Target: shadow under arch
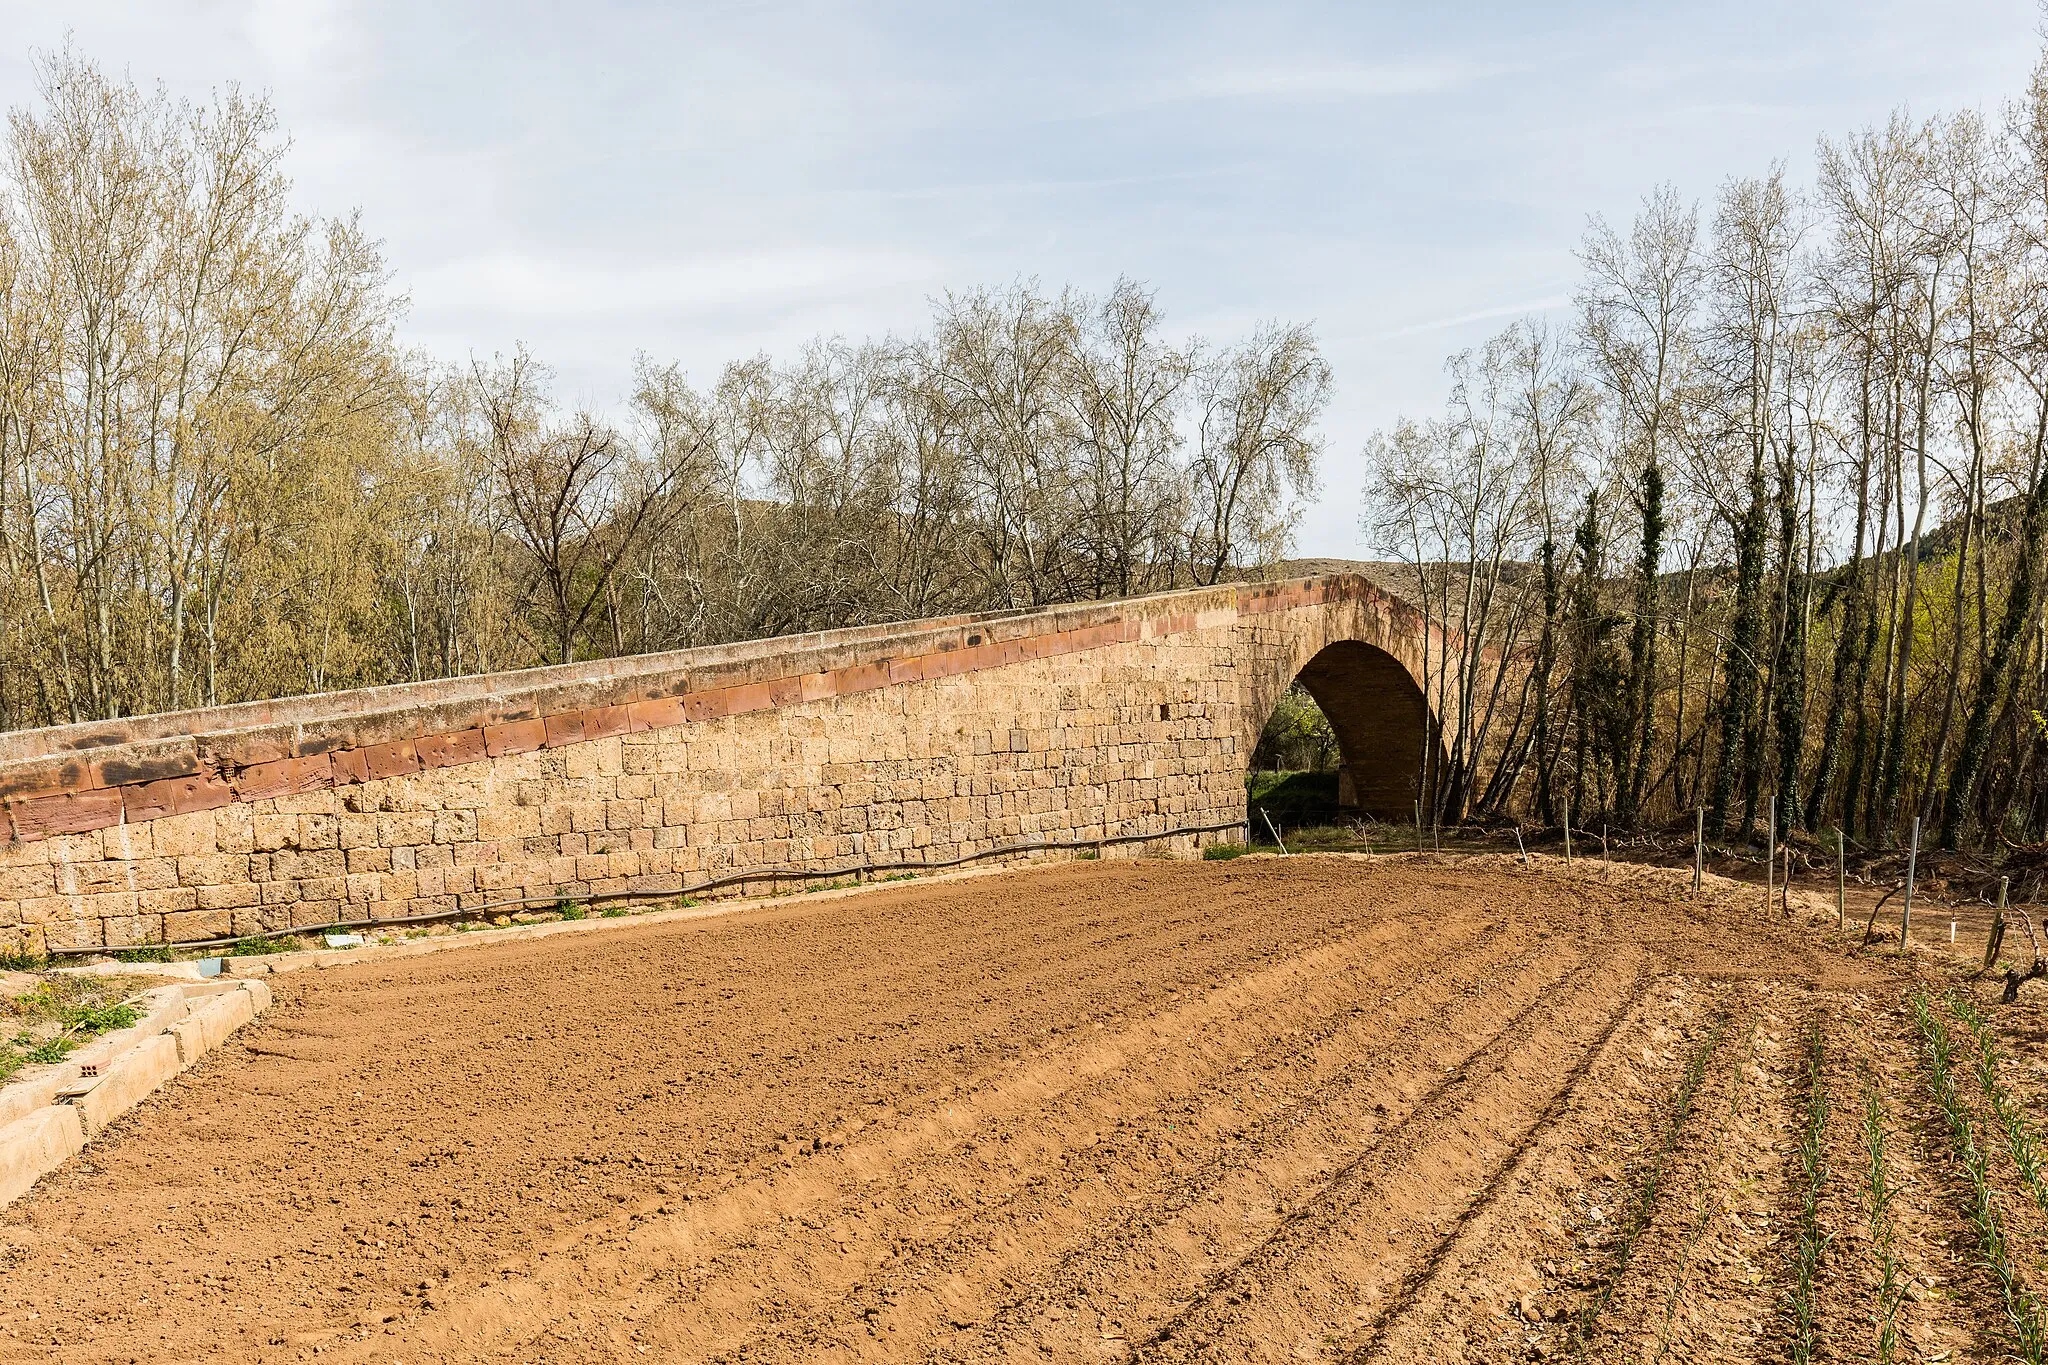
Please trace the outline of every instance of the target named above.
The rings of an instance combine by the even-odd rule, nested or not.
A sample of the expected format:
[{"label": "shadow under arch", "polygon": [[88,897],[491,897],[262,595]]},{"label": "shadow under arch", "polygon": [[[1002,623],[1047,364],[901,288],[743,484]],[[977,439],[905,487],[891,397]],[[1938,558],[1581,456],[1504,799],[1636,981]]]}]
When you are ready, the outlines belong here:
[{"label": "shadow under arch", "polygon": [[1441,735],[1421,688],[1406,666],[1391,654],[1361,640],[1342,640],[1326,645],[1301,668],[1296,678],[1322,709],[1337,738],[1341,758],[1338,807],[1388,821],[1406,822],[1414,819],[1414,802],[1427,798],[1424,783],[1442,770]]}]

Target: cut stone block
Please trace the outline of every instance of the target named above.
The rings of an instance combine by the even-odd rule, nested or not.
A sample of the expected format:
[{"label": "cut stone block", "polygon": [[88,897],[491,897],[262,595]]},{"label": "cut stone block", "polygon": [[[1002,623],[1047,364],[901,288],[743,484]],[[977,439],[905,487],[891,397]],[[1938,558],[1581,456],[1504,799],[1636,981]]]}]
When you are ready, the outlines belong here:
[{"label": "cut stone block", "polygon": [[79,1110],[71,1106],[48,1106],[0,1129],[0,1206],[5,1206],[23,1194],[42,1176],[82,1149],[86,1137]]}]

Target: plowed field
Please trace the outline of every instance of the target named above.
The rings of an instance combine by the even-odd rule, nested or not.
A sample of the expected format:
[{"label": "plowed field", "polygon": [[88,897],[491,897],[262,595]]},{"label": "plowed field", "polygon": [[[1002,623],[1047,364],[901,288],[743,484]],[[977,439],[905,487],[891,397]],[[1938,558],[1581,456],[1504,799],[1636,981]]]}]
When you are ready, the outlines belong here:
[{"label": "plowed field", "polygon": [[[1812,924],[1765,920],[1750,889],[1695,895],[1667,874],[1627,869],[1525,870],[1510,859],[1300,857],[1219,863],[1087,862],[761,910],[278,977],[275,1007],[0,1217],[0,1359],[457,1361],[1244,1360],[1997,1360],[2024,1353],[2048,1226],[2010,1136],[2043,1118],[2040,1011],[1979,1006],[1993,1065],[1940,980],[1916,1020],[1906,969],[1837,952]],[[1948,1112],[1924,1055],[1928,1020],[1947,1042]],[[1986,1251],[1987,1205],[2005,1272]]]}]

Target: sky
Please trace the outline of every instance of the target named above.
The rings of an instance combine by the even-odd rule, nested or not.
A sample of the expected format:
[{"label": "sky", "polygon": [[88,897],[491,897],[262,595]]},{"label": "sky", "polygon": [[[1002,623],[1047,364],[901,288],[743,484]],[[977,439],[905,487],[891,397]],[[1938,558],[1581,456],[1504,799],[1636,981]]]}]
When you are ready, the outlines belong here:
[{"label": "sky", "polygon": [[1441,407],[1444,358],[1532,312],[1570,318],[1577,246],[1592,214],[1623,224],[1660,181],[1697,200],[1780,159],[1803,181],[1818,137],[1851,132],[1903,104],[1920,116],[1972,106],[1993,114],[2020,90],[2042,44],[2033,0],[1504,4],[822,3],[816,4],[406,3],[0,0],[0,104],[32,104],[35,55],[66,43],[114,73],[200,101],[231,81],[270,96],[294,142],[287,164],[303,212],[361,215],[409,300],[403,339],[452,362],[526,345],[557,371],[561,398],[604,410],[622,401],[636,352],[681,362],[703,384],[732,358],[789,353],[809,337],[915,332],[938,295],[1027,277],[1099,292],[1124,275],[1152,286],[1173,330],[1227,341],[1270,319],[1312,322],[1334,372],[1321,491],[1296,539],[1302,555],[1373,557],[1358,522],[1365,442],[1376,429]]}]

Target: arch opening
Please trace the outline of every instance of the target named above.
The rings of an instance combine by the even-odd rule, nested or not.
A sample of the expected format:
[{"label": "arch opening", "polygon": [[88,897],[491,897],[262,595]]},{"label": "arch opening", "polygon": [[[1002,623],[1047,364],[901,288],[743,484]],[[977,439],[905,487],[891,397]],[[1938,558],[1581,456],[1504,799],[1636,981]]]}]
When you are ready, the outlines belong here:
[{"label": "arch opening", "polygon": [[1320,707],[1335,734],[1339,752],[1337,803],[1340,811],[1392,822],[1413,819],[1415,802],[1425,798],[1425,775],[1440,770],[1441,763],[1424,763],[1441,739],[1422,690],[1406,667],[1390,653],[1362,641],[1344,639],[1325,646],[1302,667],[1295,679]]}]

